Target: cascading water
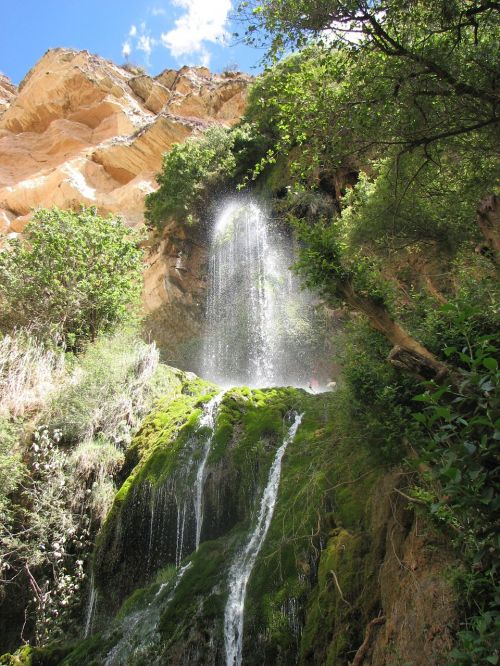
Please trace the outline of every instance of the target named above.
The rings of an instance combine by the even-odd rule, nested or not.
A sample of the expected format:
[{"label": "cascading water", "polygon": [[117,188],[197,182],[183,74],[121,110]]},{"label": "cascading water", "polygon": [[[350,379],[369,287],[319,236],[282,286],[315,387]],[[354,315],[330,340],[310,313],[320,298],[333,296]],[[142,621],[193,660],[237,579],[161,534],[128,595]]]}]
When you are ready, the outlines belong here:
[{"label": "cascading water", "polygon": [[310,337],[311,319],[311,296],[301,290],[289,267],[293,262],[292,240],[272,225],[258,204],[245,202],[232,202],[225,205],[213,228],[210,246],[207,318],[203,350],[202,375],[224,386],[246,385],[263,387],[275,385],[306,385],[311,363],[306,340]]},{"label": "cascading water", "polygon": [[230,569],[229,576],[229,596],[226,604],[224,620],[224,638],[226,657],[226,666],[240,666],[242,662],[242,654],[245,598],[247,585],[253,568],[268,531],[273,514],[278,492],[281,473],[281,464],[287,446],[294,438],[302,419],[302,415],[297,414],[282,444],[277,451],[269,473],[268,481],[262,497],[257,522],[243,551],[238,554]]},{"label": "cascading water", "polygon": [[[166,483],[156,486],[150,485],[144,487],[144,503],[149,513],[147,571],[153,573],[166,560],[171,549],[169,541],[174,538],[175,552],[175,563],[178,568],[183,558],[193,550],[197,550],[200,544],[203,521],[203,493],[206,476],[206,467],[213,441],[218,409],[224,395],[222,391],[205,404],[195,432],[185,448],[185,458],[177,474]],[[175,508],[172,513],[172,503]]]},{"label": "cascading water", "polygon": [[176,590],[184,575],[193,563],[189,563],[178,569],[172,580],[161,585],[154,597],[145,608],[138,611],[127,618],[127,626],[121,638],[107,655],[103,666],[122,666],[129,663],[132,658],[134,663],[145,663],[143,652],[156,643],[159,637],[158,630],[161,615],[173,600]]}]

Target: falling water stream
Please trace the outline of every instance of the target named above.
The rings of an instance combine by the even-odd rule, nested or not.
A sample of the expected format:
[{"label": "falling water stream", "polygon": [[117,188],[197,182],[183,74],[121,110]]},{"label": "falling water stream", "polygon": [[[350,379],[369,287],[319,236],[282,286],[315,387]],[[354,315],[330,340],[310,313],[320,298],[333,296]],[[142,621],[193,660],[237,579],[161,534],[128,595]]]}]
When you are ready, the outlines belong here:
[{"label": "falling water stream", "polygon": [[95,584],[94,572],[92,570],[90,580],[90,589],[88,601],[85,615],[85,619],[84,638],[88,637],[92,634],[94,620],[97,606],[97,590]]},{"label": "falling water stream", "polygon": [[294,262],[293,241],[268,219],[262,207],[253,202],[233,201],[224,205],[213,227],[210,241],[208,299],[202,363],[202,376],[224,386],[246,385],[256,387],[283,385],[306,386],[308,377],[306,366],[311,361],[306,349],[307,328],[310,324],[311,295],[301,289],[289,266]]},{"label": "falling water stream", "polygon": [[[210,245],[207,320],[203,351],[203,375],[224,387],[243,385],[265,387],[280,385],[303,385],[307,382],[306,365],[300,357],[311,304],[310,295],[302,293],[289,268],[294,259],[291,240],[272,227],[261,208],[253,202],[231,202],[223,207],[214,227]],[[151,574],[157,571],[174,539],[176,573],[174,579],[163,584],[147,607],[131,615],[122,638],[108,654],[105,665],[112,666],[126,663],[131,655],[138,658],[159,639],[158,628],[161,614],[173,599],[180,581],[192,563],[182,566],[184,557],[200,547],[204,514],[203,499],[207,465],[215,434],[218,410],[224,396],[225,390],[206,403],[194,435],[185,447],[186,457],[176,476],[159,486],[147,486],[145,501],[150,513],[147,571]],[[253,526],[244,545],[236,552],[228,572],[229,593],[224,614],[224,643],[227,666],[241,666],[242,660],[245,599],[249,580],[270,526],[277,500],[283,455],[295,436],[303,415],[296,415],[274,457]],[[85,636],[91,635],[97,595],[92,580],[85,631]],[[167,545],[164,537],[170,533]]]},{"label": "falling water stream", "polygon": [[226,666],[240,666],[242,662],[242,653],[245,597],[247,585],[253,568],[260,550],[267,534],[272,518],[277,497],[281,473],[281,465],[283,456],[288,445],[294,438],[302,419],[302,415],[296,414],[294,421],[287,434],[282,444],[277,451],[269,473],[268,481],[262,497],[256,524],[242,552],[238,552],[229,572],[229,596],[226,604],[224,622],[224,639],[226,655]]}]

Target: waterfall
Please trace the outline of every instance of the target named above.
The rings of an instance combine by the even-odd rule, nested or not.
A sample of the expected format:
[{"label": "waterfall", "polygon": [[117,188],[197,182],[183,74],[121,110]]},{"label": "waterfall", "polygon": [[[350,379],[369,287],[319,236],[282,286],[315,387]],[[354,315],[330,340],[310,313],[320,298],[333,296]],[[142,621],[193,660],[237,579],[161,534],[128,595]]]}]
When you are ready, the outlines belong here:
[{"label": "waterfall", "polygon": [[268,481],[263,494],[256,524],[242,552],[238,554],[230,569],[229,576],[229,594],[225,609],[224,624],[224,637],[226,656],[226,666],[240,666],[242,662],[243,631],[245,598],[247,585],[254,565],[268,531],[274,511],[280,480],[282,459],[288,445],[294,438],[302,419],[302,415],[296,414],[294,421],[287,434],[282,444],[277,451],[269,473]]},{"label": "waterfall", "polygon": [[195,485],[194,502],[196,526],[195,545],[196,550],[199,548],[203,518],[203,490],[205,478],[205,469],[211,448],[215,432],[217,412],[225,392],[221,392],[209,401],[204,408],[204,412],[199,422],[198,429],[205,428],[210,428],[210,433],[204,447],[201,461],[197,472]]},{"label": "waterfall", "polygon": [[275,385],[307,385],[310,360],[305,340],[310,338],[312,301],[308,293],[300,290],[298,282],[289,269],[294,259],[292,240],[274,226],[256,203],[231,202],[223,207],[212,231],[209,258],[209,275],[206,329],[204,340],[202,367],[202,375],[224,386],[246,385],[263,387]]}]

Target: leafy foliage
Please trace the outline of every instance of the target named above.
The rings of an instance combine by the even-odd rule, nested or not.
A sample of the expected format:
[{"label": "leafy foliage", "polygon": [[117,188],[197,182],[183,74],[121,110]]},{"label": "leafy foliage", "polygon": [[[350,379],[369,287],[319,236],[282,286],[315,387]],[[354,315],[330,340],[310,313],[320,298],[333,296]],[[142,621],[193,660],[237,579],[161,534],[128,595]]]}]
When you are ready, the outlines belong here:
[{"label": "leafy foliage", "polygon": [[191,223],[198,222],[203,215],[206,204],[232,185],[255,163],[260,141],[252,126],[247,123],[230,130],[217,126],[210,128],[200,136],[192,137],[183,143],[175,146],[164,157],[162,170],[157,177],[159,189],[148,196],[146,200],[146,217],[151,225],[160,228],[169,218],[176,217]]},{"label": "leafy foliage", "polygon": [[36,212],[33,220],[27,227],[25,237],[8,241],[0,256],[0,296],[4,309],[1,323],[4,330],[27,325],[31,331],[44,338],[55,339],[70,348],[79,349],[86,340],[94,340],[99,333],[108,331],[131,315],[131,310],[138,300],[141,286],[141,252],[137,245],[138,235],[126,228],[119,218],[101,218],[93,208],[83,209],[79,212],[43,209]]},{"label": "leafy foliage", "polygon": [[76,593],[83,578],[83,557],[89,547],[89,517],[69,510],[73,496],[73,485],[67,469],[67,456],[56,447],[60,435],[57,431],[51,435],[45,427],[36,431],[29,453],[26,481],[23,487],[23,502],[18,506],[11,506],[16,515],[15,524],[3,524],[0,531],[0,559],[2,571],[2,582],[13,580],[22,571],[27,577],[31,589],[33,604],[37,618],[37,640],[42,642],[65,631],[70,620],[74,620],[73,613],[77,607],[79,597]]},{"label": "leafy foliage", "polygon": [[[28,626],[33,625],[36,641],[43,644],[67,634],[75,635],[80,624],[81,608],[87,586],[85,571],[96,530],[105,518],[116,492],[116,479],[125,461],[125,450],[142,417],[156,396],[170,388],[172,372],[158,365],[158,353],[155,347],[142,342],[134,331],[102,337],[86,346],[84,353],[78,356],[67,353],[65,364],[61,352],[48,351],[22,330],[13,336],[4,338],[0,346],[3,362],[0,387],[3,393],[19,388],[18,405],[14,396],[0,395],[5,416],[0,419],[0,590],[8,599],[12,590],[29,588],[31,601],[26,609]],[[33,418],[40,424],[33,434]],[[43,388],[46,396],[39,395]]]},{"label": "leafy foliage", "polygon": [[395,99],[401,94],[428,96],[428,107],[425,99],[421,100],[424,108],[428,108],[442,96],[452,105],[460,99],[469,104],[486,102],[493,113],[496,100],[495,60],[497,55],[495,35],[498,8],[497,4],[488,2],[457,0],[451,4],[441,0],[430,3],[416,3],[410,6],[400,0],[364,2],[360,0],[340,0],[334,3],[305,0],[244,0],[239,7],[242,16],[249,23],[246,38],[251,43],[268,41],[270,54],[281,54],[287,50],[297,50],[315,42],[330,48],[344,48],[354,56],[359,53],[362,59],[373,53],[397,61],[402,76],[393,81]]},{"label": "leafy foliage", "polygon": [[458,635],[459,643],[453,654],[456,663],[466,664],[483,663],[495,663],[499,656],[498,629],[500,625],[498,573],[498,564],[500,560],[499,522],[500,502],[500,476],[499,471],[500,449],[500,403],[498,389],[500,378],[498,349],[488,336],[481,336],[472,345],[461,348],[448,347],[444,350],[449,357],[458,354],[461,364],[461,384],[457,388],[428,386],[428,390],[414,398],[426,405],[423,411],[414,414],[414,418],[426,427],[427,437],[420,458],[429,471],[426,475],[430,490],[422,495],[429,502],[431,514],[450,530],[456,543],[461,549],[468,567],[461,581],[468,616],[466,626]]},{"label": "leafy foliage", "polygon": [[[26,470],[21,458],[21,452],[17,445],[18,441],[18,429],[10,422],[6,419],[0,417],[0,524],[4,525],[6,529],[12,529],[14,514],[9,496],[17,489],[26,472]],[[3,572],[3,568],[0,563],[0,577]]]}]

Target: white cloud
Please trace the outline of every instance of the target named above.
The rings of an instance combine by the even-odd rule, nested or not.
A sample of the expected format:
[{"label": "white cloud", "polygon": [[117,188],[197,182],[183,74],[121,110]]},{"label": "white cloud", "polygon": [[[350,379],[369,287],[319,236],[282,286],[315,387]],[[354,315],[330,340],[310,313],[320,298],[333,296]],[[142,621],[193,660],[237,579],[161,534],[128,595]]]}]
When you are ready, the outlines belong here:
[{"label": "white cloud", "polygon": [[122,52],[121,52],[123,57],[128,58],[131,54],[132,49],[130,43],[127,39],[122,45]]},{"label": "white cloud", "polygon": [[195,54],[200,54],[202,61],[208,62],[210,55],[204,46],[203,42],[210,42],[215,43],[224,41],[228,35],[226,27],[231,6],[231,0],[213,0],[209,2],[205,0],[174,0],[174,4],[186,11],[175,22],[175,26],[172,30],[161,34],[161,42],[175,58]]},{"label": "white cloud", "polygon": [[203,50],[201,54],[200,55],[200,62],[199,64],[204,67],[209,68],[210,65],[211,55],[207,50]]},{"label": "white cloud", "polygon": [[136,25],[132,24],[130,28],[129,35],[131,37],[135,37],[137,33],[137,29]]},{"label": "white cloud", "polygon": [[150,11],[150,13],[154,16],[162,16],[166,15],[166,12],[164,8],[160,7],[153,7]]},{"label": "white cloud", "polygon": [[155,44],[155,40],[148,35],[142,34],[139,39],[136,46],[137,50],[143,51],[148,57],[150,56],[153,48]]}]

